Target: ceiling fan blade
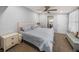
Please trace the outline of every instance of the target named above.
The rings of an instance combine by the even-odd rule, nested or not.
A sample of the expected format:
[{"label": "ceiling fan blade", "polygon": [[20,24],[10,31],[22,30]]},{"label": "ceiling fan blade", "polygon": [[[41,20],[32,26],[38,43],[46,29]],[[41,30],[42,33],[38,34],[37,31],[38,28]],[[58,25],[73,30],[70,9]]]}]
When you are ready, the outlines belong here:
[{"label": "ceiling fan blade", "polygon": [[57,9],[49,9],[51,10],[47,10],[50,11],[57,11]]},{"label": "ceiling fan blade", "polygon": [[50,7],[49,6],[45,6],[45,10],[43,11],[48,11],[48,10]]},{"label": "ceiling fan blade", "polygon": [[49,11],[46,13],[51,13]]}]

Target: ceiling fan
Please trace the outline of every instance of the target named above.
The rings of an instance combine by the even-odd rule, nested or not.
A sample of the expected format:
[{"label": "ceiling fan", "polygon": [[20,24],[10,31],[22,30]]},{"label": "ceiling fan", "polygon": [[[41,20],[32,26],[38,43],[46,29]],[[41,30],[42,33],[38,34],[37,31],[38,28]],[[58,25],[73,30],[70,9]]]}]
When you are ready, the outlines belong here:
[{"label": "ceiling fan", "polygon": [[52,7],[48,6],[44,6],[44,8],[45,8],[43,12],[51,13],[49,12],[51,11],[57,11],[57,9],[49,9]]}]

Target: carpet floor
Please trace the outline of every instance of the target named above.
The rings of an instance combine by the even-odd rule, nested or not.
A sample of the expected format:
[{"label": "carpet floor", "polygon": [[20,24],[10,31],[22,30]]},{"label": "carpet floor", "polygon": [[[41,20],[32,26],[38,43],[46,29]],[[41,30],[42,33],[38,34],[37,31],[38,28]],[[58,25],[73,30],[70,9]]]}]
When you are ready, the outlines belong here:
[{"label": "carpet floor", "polygon": [[67,39],[66,39],[64,34],[55,33],[55,38],[54,36],[55,41],[54,50],[56,52],[73,52],[73,50]]},{"label": "carpet floor", "polygon": [[9,52],[38,52],[39,50],[38,51],[36,47],[35,49],[35,47],[28,44],[24,42],[21,43],[13,47],[6,51]]},{"label": "carpet floor", "polygon": [[[55,42],[54,47],[54,52],[73,52],[73,50],[67,40],[66,38],[65,40],[65,35],[63,34],[55,33],[55,37],[54,38]],[[21,43],[20,44],[13,47],[6,52],[39,52],[39,50],[34,47],[29,45],[26,43],[23,42]]]}]

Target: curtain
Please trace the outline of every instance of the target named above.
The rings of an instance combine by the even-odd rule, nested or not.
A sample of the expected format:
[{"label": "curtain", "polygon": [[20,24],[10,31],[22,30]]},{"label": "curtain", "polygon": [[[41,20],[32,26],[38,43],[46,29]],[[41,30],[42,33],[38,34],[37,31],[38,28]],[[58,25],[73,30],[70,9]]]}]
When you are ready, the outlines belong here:
[{"label": "curtain", "polygon": [[70,32],[74,32],[74,33],[79,31],[79,10],[77,10],[69,14],[69,30]]}]

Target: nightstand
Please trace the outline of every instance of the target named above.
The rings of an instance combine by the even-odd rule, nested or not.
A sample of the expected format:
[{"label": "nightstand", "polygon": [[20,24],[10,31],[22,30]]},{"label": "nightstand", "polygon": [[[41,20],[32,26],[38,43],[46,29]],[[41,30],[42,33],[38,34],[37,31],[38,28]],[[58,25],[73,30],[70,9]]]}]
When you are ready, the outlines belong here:
[{"label": "nightstand", "polygon": [[5,49],[3,50],[5,51],[17,44],[19,44],[19,43],[21,40],[21,34],[15,33],[9,33],[11,34],[3,35],[1,36],[2,40],[1,38],[1,48]]}]

